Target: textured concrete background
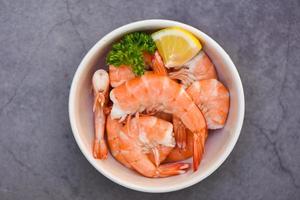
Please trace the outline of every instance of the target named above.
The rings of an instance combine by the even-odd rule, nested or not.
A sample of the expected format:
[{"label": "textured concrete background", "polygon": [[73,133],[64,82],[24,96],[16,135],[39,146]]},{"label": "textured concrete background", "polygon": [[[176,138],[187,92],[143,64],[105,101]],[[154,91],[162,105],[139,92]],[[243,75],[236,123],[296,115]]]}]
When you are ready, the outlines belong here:
[{"label": "textured concrete background", "polygon": [[[0,199],[20,199],[24,200],[47,199],[172,199],[300,199],[300,141],[299,136],[300,122],[300,1],[261,0],[253,1],[202,0],[168,1],[130,1],[68,0],[62,1],[46,0],[0,0]],[[71,132],[68,116],[68,96],[72,77],[83,56],[92,45],[108,32],[129,22],[152,18],[172,19],[184,22],[201,29],[219,42],[231,56],[239,71],[244,85],[246,101],[246,114],[241,136],[233,152],[223,165],[212,175],[204,181],[184,190],[166,194],[146,194],[129,190],[112,182],[97,172],[87,161],[79,150]]]}]

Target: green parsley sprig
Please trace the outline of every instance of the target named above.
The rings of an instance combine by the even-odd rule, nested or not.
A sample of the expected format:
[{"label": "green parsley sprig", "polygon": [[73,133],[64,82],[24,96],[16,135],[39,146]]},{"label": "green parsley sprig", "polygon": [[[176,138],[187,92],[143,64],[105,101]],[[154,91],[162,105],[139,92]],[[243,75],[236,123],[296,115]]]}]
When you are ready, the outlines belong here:
[{"label": "green parsley sprig", "polygon": [[156,46],[151,36],[148,34],[141,32],[135,32],[126,35],[117,43],[113,45],[111,50],[108,54],[106,58],[106,63],[109,65],[113,65],[117,67],[121,65],[126,65],[131,66],[133,72],[137,75],[143,75],[145,70],[145,63],[143,57],[143,52],[147,52],[152,54],[156,51]]}]

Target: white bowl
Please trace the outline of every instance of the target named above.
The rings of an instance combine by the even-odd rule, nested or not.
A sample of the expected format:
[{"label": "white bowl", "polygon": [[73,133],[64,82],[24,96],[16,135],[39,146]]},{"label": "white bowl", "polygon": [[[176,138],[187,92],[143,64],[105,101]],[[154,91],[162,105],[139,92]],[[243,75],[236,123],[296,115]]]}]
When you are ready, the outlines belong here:
[{"label": "white bowl", "polygon": [[[209,176],[213,172],[222,164],[231,152],[237,141],[242,127],[244,116],[244,96],[242,84],[237,69],[228,55],[219,44],[207,35],[194,27],[178,22],[166,20],[145,20],[131,23],[116,29],[105,36],[95,44],[91,50],[86,55],[80,64],[73,79],[69,99],[69,114],[72,130],[77,143],[82,152],[90,163],[100,172],[109,179],[123,186],[134,190],[157,193],[175,191],[188,187],[197,183]],[[107,160],[98,160],[93,158],[92,153],[93,126],[91,82],[91,78],[93,73],[97,68],[101,67],[105,68],[104,59],[108,50],[112,43],[127,33],[138,31],[156,30],[171,26],[181,27],[191,32],[200,39],[205,51],[215,64],[219,79],[230,90],[230,109],[227,121],[225,127],[210,134],[206,143],[204,156],[198,171],[194,172],[190,169],[188,173],[182,175],[165,178],[146,178],[120,165],[110,154]]]}]

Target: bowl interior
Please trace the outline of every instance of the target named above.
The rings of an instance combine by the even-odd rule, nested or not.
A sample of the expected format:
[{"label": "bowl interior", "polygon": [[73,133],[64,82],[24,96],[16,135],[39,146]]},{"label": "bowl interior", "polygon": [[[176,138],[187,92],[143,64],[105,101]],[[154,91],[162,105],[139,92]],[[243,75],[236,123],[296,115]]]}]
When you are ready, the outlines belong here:
[{"label": "bowl interior", "polygon": [[[141,191],[152,192],[164,192],[176,190],[187,187],[200,181],[210,174],[224,161],[231,151],[236,142],[240,132],[244,115],[244,97],[241,82],[235,67],[229,57],[221,47],[207,35],[196,29],[178,22],[162,20],[148,20],[127,25],[116,30],[107,35],[96,44],[89,52],[83,60],[76,73],[73,81],[70,96],[70,103],[69,107],[71,124],[76,141],[84,154],[93,166],[110,179],[126,187]],[[154,30],[170,26],[180,26],[190,31],[201,40],[205,51],[209,56],[215,65],[220,81],[230,90],[230,109],[227,121],[225,127],[219,130],[210,132],[205,148],[205,152],[200,166],[197,172],[190,171],[183,175],[166,178],[162,178],[152,179],[143,177],[119,164],[110,154],[107,160],[97,160],[92,157],[93,124],[91,82],[91,78],[94,71],[99,68],[105,68],[105,56],[112,42],[116,40],[126,33],[136,31],[143,31]]]}]

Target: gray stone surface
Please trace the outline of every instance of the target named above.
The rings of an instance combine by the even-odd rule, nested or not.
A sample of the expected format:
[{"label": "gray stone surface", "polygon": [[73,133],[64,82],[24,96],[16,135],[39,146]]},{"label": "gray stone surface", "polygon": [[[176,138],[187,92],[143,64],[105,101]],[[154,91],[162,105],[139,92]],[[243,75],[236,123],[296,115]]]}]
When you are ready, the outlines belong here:
[{"label": "gray stone surface", "polygon": [[[299,136],[300,122],[300,1],[259,0],[255,1],[238,0],[232,1],[223,0],[147,1],[138,1],[60,0],[0,0],[0,199],[122,199],[276,199],[300,199],[300,141]],[[115,184],[96,171],[87,161],[79,150],[71,132],[68,116],[68,96],[72,77],[83,56],[94,43],[111,30],[130,22],[149,18],[158,18],[178,20],[197,27],[215,38],[231,56],[239,71],[244,85],[246,101],[246,114],[241,136],[233,152],[223,165],[212,175],[204,181],[181,191],[164,194],[148,194],[132,191]]]}]

